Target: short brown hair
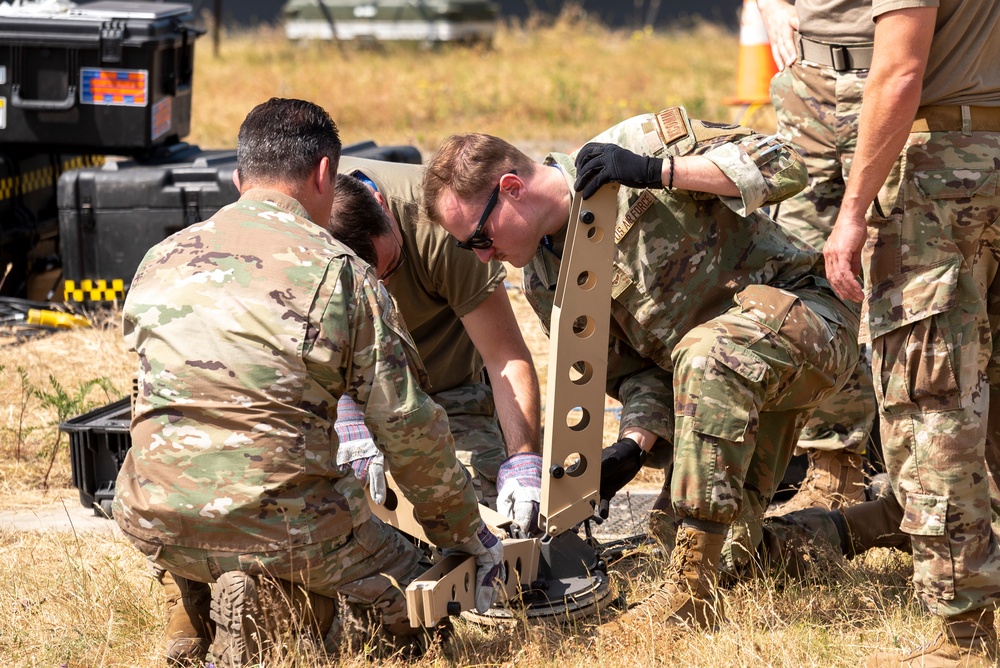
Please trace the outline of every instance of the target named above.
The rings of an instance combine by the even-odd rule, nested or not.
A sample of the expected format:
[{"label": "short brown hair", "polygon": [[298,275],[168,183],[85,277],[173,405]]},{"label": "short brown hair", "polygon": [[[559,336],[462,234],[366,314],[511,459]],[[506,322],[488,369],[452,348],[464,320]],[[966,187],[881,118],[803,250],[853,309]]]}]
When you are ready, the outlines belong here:
[{"label": "short brown hair", "polygon": [[487,199],[487,193],[494,188],[501,175],[515,171],[526,176],[534,171],[535,164],[527,155],[509,143],[495,136],[474,133],[450,136],[432,156],[426,167],[422,185],[424,214],[427,219],[436,223],[440,222],[439,200],[446,188],[463,200]]},{"label": "short brown hair", "polygon": [[367,185],[351,175],[338,174],[333,207],[327,227],[334,238],[350,248],[360,258],[373,267],[377,267],[378,257],[374,242],[375,238],[392,233],[391,226],[392,222]]},{"label": "short brown hair", "polygon": [[328,157],[334,172],[340,159],[342,145],[336,125],[325,110],[312,102],[295,99],[271,98],[250,111],[240,127],[237,142],[237,169],[242,186],[273,183],[298,183],[306,181],[324,157]]}]

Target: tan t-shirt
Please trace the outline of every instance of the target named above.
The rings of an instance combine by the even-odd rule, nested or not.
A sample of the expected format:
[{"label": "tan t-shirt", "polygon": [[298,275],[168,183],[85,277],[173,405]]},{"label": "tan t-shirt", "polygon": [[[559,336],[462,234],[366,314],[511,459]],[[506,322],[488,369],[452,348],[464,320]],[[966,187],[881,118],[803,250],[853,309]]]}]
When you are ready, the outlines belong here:
[{"label": "tan t-shirt", "polygon": [[429,392],[436,393],[476,380],[484,366],[483,361],[459,319],[481,305],[504,282],[506,271],[500,262],[481,263],[475,253],[457,247],[453,238],[441,226],[418,223],[422,166],[342,157],[338,171],[348,174],[360,172],[373,182],[386,200],[393,216],[400,225],[406,259],[387,284],[421,356],[430,380]]},{"label": "tan t-shirt", "polygon": [[818,41],[840,44],[850,44],[872,42],[874,38],[874,24],[871,13],[872,0],[796,0],[795,6],[799,21],[799,34]]},{"label": "tan t-shirt", "polygon": [[923,82],[920,105],[943,105],[1000,106],[1000,3],[994,1],[966,0],[874,0],[872,16],[876,19],[885,12],[914,7],[938,7],[935,29]]}]

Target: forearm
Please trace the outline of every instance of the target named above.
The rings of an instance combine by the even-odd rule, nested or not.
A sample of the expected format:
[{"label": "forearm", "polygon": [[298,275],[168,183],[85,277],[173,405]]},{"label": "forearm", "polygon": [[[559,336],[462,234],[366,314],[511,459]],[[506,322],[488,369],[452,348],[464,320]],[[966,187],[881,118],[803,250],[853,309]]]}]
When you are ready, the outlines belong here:
[{"label": "forearm", "polygon": [[539,385],[530,352],[522,337],[507,294],[503,289],[497,289],[488,299],[462,318],[463,325],[483,359],[491,384],[498,416],[504,434],[508,455],[524,452],[540,452]]},{"label": "forearm", "polygon": [[513,359],[494,371],[487,369],[489,374],[499,421],[503,431],[508,456],[523,452],[540,453],[540,392],[536,374],[529,356],[528,360]]},{"label": "forearm", "polygon": [[851,174],[841,206],[840,217],[851,220],[863,220],[868,208],[875,199],[890,170],[905,146],[919,102],[921,90],[921,80],[919,76],[907,76],[897,72],[873,69],[866,84],[865,101],[859,123],[859,137]]},{"label": "forearm", "polygon": [[663,185],[668,186],[672,183],[674,188],[687,191],[711,193],[722,196],[735,197],[740,196],[740,191],[736,184],[712,161],[702,156],[693,155],[673,157],[673,177],[670,176],[671,166],[671,160],[666,158],[663,162],[662,175]]}]

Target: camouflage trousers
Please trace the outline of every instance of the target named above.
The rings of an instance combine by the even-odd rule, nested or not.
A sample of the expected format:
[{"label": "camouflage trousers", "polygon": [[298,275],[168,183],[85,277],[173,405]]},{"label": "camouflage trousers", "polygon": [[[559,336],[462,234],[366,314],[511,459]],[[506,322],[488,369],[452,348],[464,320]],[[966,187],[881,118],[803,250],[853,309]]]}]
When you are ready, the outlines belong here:
[{"label": "camouflage trousers", "polygon": [[506,447],[497,417],[492,390],[486,382],[477,382],[463,385],[430,395],[447,413],[451,431],[454,436],[457,458],[472,474],[473,487],[479,500],[496,509],[498,492],[496,486],[496,480],[500,465],[506,458]]},{"label": "camouflage trousers", "polygon": [[866,281],[865,328],[872,337],[874,376],[887,469],[905,516],[900,529],[910,535],[913,547],[915,588],[934,612],[949,616],[977,609],[1000,597],[1000,554],[995,513],[998,501],[986,473],[996,470],[996,452],[986,444],[996,442],[996,433],[987,438],[987,428],[999,424],[987,406],[1000,404],[991,389],[1000,387],[1000,368],[995,343],[1000,332],[1000,281],[997,270],[1000,253],[1000,192],[999,188],[1000,132],[914,132],[878,196],[879,207],[869,213],[867,242],[862,257]]},{"label": "camouflage trousers", "polygon": [[354,527],[352,533],[334,540],[270,552],[236,553],[153,543],[125,533],[131,541],[157,567],[191,580],[208,583],[215,582],[222,573],[229,571],[242,571],[252,575],[268,577],[301,585],[306,590],[330,597],[343,596],[346,602],[373,610],[385,626],[407,619],[405,595],[401,589],[427,570],[428,566],[422,559],[423,555],[409,540],[393,528],[372,515],[368,521]]},{"label": "camouflage trousers", "polygon": [[[777,116],[778,134],[793,146],[803,158],[808,172],[808,184],[801,192],[777,205],[772,212],[774,221],[821,251],[836,220],[856,146],[862,95],[868,72],[864,70],[838,72],[832,68],[808,63],[796,62],[772,78],[770,94]],[[863,455],[874,424],[876,405],[868,356],[863,354],[852,377],[839,392],[815,410],[798,443],[798,452],[808,449],[833,451],[840,450]]]},{"label": "camouflage trousers", "polygon": [[[685,517],[732,525],[724,559],[744,563],[760,543],[763,513],[785,471],[797,438],[812,410],[840,388],[851,375],[859,354],[855,330],[824,318],[820,313],[835,310],[855,320],[850,310],[827,290],[810,287],[793,293],[768,286],[749,286],[735,296],[736,306],[720,316],[688,332],[672,353],[673,434],[654,449],[653,460],[667,463],[671,503],[679,519]],[[637,374],[655,387],[666,378],[661,371]],[[632,387],[624,397],[623,420],[634,413],[628,397],[643,394]],[[647,423],[646,428],[658,433],[662,431]],[[664,449],[672,450],[672,457],[665,457]]]}]

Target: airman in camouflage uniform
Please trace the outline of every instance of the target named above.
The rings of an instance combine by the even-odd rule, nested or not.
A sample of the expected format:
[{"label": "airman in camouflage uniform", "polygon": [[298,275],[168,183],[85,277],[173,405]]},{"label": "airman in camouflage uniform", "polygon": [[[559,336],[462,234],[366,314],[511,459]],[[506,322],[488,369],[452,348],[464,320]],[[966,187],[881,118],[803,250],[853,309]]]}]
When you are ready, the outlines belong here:
[{"label": "airman in camouflage uniform", "polygon": [[[523,268],[526,293],[544,325],[549,322],[572,197],[587,197],[602,184],[613,180],[627,186],[619,190],[609,346],[610,392],[624,400],[622,440],[604,451],[603,472],[611,449],[617,462],[646,450],[672,447],[671,459],[671,501],[680,523],[666,584],[647,604],[629,612],[623,625],[652,613],[676,623],[713,624],[721,610],[712,599],[724,540],[731,526],[742,550],[754,549],[763,512],[787,464],[794,442],[811,410],[842,386],[857,363],[856,314],[833,294],[823,276],[821,257],[815,250],[781,230],[758,210],[799,190],[805,175],[797,155],[774,137],[762,137],[745,128],[692,121],[681,108],[631,118],[596,137],[575,155],[550,154],[541,166],[504,141],[481,134],[450,138],[428,163],[424,199],[428,215],[486,260],[497,256]],[[499,199],[483,209],[491,188]]]},{"label": "airman in camouflage uniform", "polygon": [[[778,134],[802,156],[808,173],[808,183],[802,191],[776,205],[772,211],[774,221],[821,251],[836,218],[853,158],[863,91],[871,58],[874,27],[870,14],[871,0],[797,0],[793,6],[783,0],[757,0],[779,71],[771,81],[770,94],[777,117]],[[797,452],[808,454],[809,469],[797,495],[771,512],[787,512],[814,506],[832,509],[864,502],[863,462],[876,411],[870,364],[866,355],[861,356],[854,375],[836,395],[815,410],[797,445]]]},{"label": "airman in camouflage uniform", "polygon": [[[945,630],[934,642],[907,654],[873,654],[868,665],[911,666],[995,665],[998,657],[993,608],[1000,597],[1000,546],[996,511],[1000,502],[990,481],[998,472],[992,407],[1000,406],[996,353],[998,280],[1000,196],[1000,4],[945,0],[874,0],[875,55],[866,88],[854,168],[836,225],[824,249],[831,283],[842,297],[862,302],[861,336],[872,343],[874,377],[887,470],[904,513],[900,528],[911,536],[914,561],[914,587],[933,612],[944,616]],[[864,287],[855,278],[863,267]]]},{"label": "airman in camouflage uniform", "polygon": [[477,552],[495,568],[497,540],[485,535],[469,478],[457,460],[444,411],[421,390],[416,353],[389,297],[368,266],[322,228],[331,211],[340,142],[330,116],[310,102],[274,99],[253,109],[240,129],[236,180],[242,197],[210,218],[175,234],[148,251],[131,285],[123,310],[125,340],[139,358],[138,391],[134,401],[130,449],[117,479],[114,517],[128,538],[158,565],[181,579],[216,584],[212,613],[217,625],[216,656],[233,665],[246,659],[246,612],[255,605],[241,594],[254,588],[249,578],[265,575],[328,598],[338,595],[378,611],[389,633],[409,634],[404,600],[396,584],[406,584],[422,571],[420,552],[401,535],[373,517],[352,468],[336,465],[338,443],[334,429],[339,397],[346,393],[365,411],[367,427],[376,435],[388,466],[432,541],[441,547]]}]

